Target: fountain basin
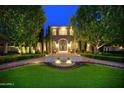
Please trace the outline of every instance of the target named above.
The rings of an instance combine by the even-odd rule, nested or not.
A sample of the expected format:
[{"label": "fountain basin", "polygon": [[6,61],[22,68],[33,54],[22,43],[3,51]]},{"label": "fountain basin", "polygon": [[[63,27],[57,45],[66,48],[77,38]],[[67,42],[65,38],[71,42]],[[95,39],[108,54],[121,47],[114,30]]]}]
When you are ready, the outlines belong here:
[{"label": "fountain basin", "polygon": [[75,65],[74,61],[73,63],[68,57],[66,60],[63,60],[59,58],[58,58],[54,61],[56,62],[51,62],[52,65],[60,67],[69,67]]},{"label": "fountain basin", "polygon": [[54,61],[48,62],[45,63],[49,65],[49,66],[61,68],[66,68],[75,67],[80,65],[80,62],[75,62],[71,59],[69,58],[61,59],[63,58],[58,58],[53,62]]}]

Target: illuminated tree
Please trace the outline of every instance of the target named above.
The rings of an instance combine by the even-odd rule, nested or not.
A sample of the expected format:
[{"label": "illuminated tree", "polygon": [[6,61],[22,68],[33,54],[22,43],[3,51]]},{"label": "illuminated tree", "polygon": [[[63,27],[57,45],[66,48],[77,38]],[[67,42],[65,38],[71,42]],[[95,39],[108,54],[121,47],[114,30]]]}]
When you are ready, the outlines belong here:
[{"label": "illuminated tree", "polygon": [[46,19],[45,15],[44,17],[44,12],[42,6],[0,6],[0,13],[1,11],[0,20],[0,33],[1,33],[7,36],[11,42],[15,45],[19,46],[20,49],[22,46],[29,46],[31,47],[37,43],[39,38],[38,35],[39,32],[42,28],[43,30],[43,25]]},{"label": "illuminated tree", "polygon": [[124,13],[121,7],[119,6],[80,6],[80,7],[77,12],[76,17],[78,24],[78,30],[77,34],[79,38],[78,39],[84,42],[88,42],[93,46],[95,47],[96,52],[100,50],[99,49],[103,46],[107,44],[111,44],[116,40],[122,40],[118,38],[120,37],[118,36],[121,36],[122,30],[122,28],[120,28],[123,23],[123,17]]}]

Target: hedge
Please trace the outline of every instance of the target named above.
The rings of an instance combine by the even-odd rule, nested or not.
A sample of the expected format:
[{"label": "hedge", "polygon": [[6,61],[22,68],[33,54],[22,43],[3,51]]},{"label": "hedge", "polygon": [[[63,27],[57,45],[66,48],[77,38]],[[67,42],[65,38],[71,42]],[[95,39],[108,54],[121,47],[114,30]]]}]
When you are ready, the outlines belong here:
[{"label": "hedge", "polygon": [[25,55],[15,54],[17,55],[12,55],[0,56],[0,64],[6,63],[14,61],[26,59],[38,57],[43,56],[44,55],[38,54],[23,54]]},{"label": "hedge", "polygon": [[122,56],[115,56],[107,55],[93,54],[88,54],[82,53],[81,56],[84,56],[97,59],[106,60],[120,62],[124,62],[124,57]]}]

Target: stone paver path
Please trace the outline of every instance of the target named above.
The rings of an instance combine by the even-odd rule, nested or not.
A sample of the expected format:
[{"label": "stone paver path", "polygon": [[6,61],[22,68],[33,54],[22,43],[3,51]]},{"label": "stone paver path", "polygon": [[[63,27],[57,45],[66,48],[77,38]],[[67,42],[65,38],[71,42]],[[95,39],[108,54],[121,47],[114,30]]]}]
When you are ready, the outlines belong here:
[{"label": "stone paver path", "polygon": [[18,61],[2,64],[0,66],[0,70],[3,70],[8,68],[15,67],[28,64],[32,64],[46,62],[53,62],[58,58],[62,59],[63,60],[67,60],[67,58],[69,58],[74,62],[84,62],[91,63],[100,64],[107,65],[115,67],[119,67],[124,69],[124,63],[121,63],[109,61],[100,60],[86,57],[83,57],[77,54],[65,53],[58,53],[56,54],[51,54],[44,57],[38,58],[27,59],[25,60]]},{"label": "stone paver path", "polygon": [[0,70],[7,69],[8,68],[20,66],[28,64],[33,64],[41,62],[46,58],[44,57],[40,57],[42,58],[35,58],[23,60],[12,62],[7,63],[3,64],[0,65]]},{"label": "stone paver path", "polygon": [[114,67],[119,67],[124,69],[124,63],[115,62],[111,61],[100,60],[86,57],[82,57],[81,62],[84,62],[93,63],[106,65]]}]

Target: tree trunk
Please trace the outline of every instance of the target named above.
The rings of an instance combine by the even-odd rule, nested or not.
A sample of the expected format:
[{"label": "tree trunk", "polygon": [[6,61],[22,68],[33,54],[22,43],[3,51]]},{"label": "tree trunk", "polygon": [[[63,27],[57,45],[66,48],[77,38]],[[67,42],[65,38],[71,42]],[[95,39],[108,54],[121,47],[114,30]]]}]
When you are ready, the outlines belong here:
[{"label": "tree trunk", "polygon": [[86,43],[86,52],[92,52],[91,45],[90,43]]},{"label": "tree trunk", "polygon": [[48,52],[48,45],[47,47],[48,43],[47,45],[47,39],[46,41],[46,52]]},{"label": "tree trunk", "polygon": [[94,53],[98,53],[99,51],[99,49],[96,45],[94,48]]},{"label": "tree trunk", "polygon": [[29,53],[32,53],[32,44],[30,44],[29,47]]},{"label": "tree trunk", "polygon": [[76,44],[76,36],[74,32],[74,46],[75,50],[74,48],[74,53],[76,53],[76,47],[77,49]]},{"label": "tree trunk", "polygon": [[79,50],[81,53],[81,41],[79,41]]},{"label": "tree trunk", "polygon": [[105,44],[105,43],[99,46],[98,44],[97,44],[94,49],[94,53],[96,53],[100,51],[100,48],[104,46]]},{"label": "tree trunk", "polygon": [[26,53],[29,53],[29,47],[27,45],[26,49]]},{"label": "tree trunk", "polygon": [[37,43],[33,45],[33,52],[34,50],[36,54],[37,49],[37,45],[38,41]]},{"label": "tree trunk", "polygon": [[[74,40],[74,47],[76,48],[76,44],[75,39]],[[74,48],[74,53],[76,53],[76,49],[75,49]]]},{"label": "tree trunk", "polygon": [[44,41],[42,41],[41,44],[41,49],[43,55],[44,49]]},{"label": "tree trunk", "polygon": [[86,52],[87,44],[85,41],[84,46],[84,52]]},{"label": "tree trunk", "polygon": [[20,46],[19,44],[18,48],[20,49],[18,51],[21,55],[22,53],[21,44]]},{"label": "tree trunk", "polygon": [[25,46],[20,47],[23,49],[21,49],[23,54],[27,53],[26,52]]},{"label": "tree trunk", "polygon": [[8,52],[8,42],[5,42],[4,47],[4,54],[7,54]]}]

